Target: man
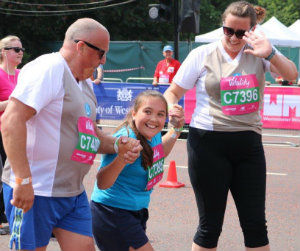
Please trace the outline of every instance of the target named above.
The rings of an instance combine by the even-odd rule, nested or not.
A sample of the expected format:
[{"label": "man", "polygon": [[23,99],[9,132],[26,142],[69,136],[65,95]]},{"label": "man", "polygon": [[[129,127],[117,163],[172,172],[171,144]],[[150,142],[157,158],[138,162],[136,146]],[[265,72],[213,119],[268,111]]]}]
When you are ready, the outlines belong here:
[{"label": "man", "polygon": [[175,59],[173,59],[173,47],[169,45],[165,45],[163,49],[163,56],[166,58],[158,62],[154,75],[153,85],[163,84],[167,84],[172,83],[173,78],[181,65],[180,62]]},{"label": "man", "polygon": [[[8,105],[2,118],[2,132],[4,144],[8,159],[4,168],[2,177],[6,210],[12,231],[10,242],[11,249],[15,243],[16,250],[46,250],[52,231],[55,235],[62,250],[80,251],[85,250],[95,251],[92,235],[91,216],[88,200],[82,183],[84,177],[89,170],[97,152],[108,153],[115,153],[118,147],[115,143],[116,139],[106,135],[94,126],[96,115],[96,99],[93,92],[91,80],[86,80],[91,76],[94,69],[100,64],[105,64],[106,58],[105,54],[109,48],[109,34],[106,28],[96,21],[88,18],[82,18],[73,23],[67,30],[63,44],[59,52],[43,55],[23,67],[18,79],[19,83],[12,94]],[[121,155],[129,162],[133,162],[138,156],[141,149],[138,142],[128,142],[133,151]],[[118,145],[127,143],[121,138]]]}]

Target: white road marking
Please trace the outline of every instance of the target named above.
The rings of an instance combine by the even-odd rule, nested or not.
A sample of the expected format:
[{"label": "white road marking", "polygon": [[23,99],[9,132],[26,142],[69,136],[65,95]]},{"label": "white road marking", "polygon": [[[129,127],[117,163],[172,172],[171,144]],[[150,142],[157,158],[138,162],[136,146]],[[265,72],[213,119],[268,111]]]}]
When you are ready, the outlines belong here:
[{"label": "white road marking", "polygon": [[[267,175],[282,176],[286,176],[289,174],[283,173],[277,173],[271,172],[267,172]],[[180,166],[176,165],[177,168],[181,168],[186,169],[189,167],[185,166]],[[170,165],[164,165],[164,167],[168,167]]]},{"label": "white road marking", "polygon": [[[289,174],[283,173],[277,173],[271,172],[267,172],[267,175],[282,176],[286,176]],[[177,168],[187,169],[189,167],[185,166],[176,165]],[[94,162],[100,163],[100,160],[94,160]],[[165,168],[170,166],[168,165],[164,165]]]}]

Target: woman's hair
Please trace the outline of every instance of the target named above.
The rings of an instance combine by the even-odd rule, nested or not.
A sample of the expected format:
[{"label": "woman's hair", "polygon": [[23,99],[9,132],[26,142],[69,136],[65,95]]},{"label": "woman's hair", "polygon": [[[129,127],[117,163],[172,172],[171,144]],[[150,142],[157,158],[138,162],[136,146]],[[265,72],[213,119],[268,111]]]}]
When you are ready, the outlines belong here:
[{"label": "woman's hair", "polygon": [[[21,42],[20,38],[16,36],[12,35],[9,35],[0,40],[0,51],[4,48],[11,45],[9,44],[14,41],[19,41]],[[1,63],[3,59],[2,54],[2,52],[0,52],[0,63]]]},{"label": "woman's hair", "polygon": [[250,19],[250,23],[251,27],[252,27],[259,23],[263,22],[264,19],[266,14],[266,10],[262,7],[258,6],[254,6],[251,4],[245,1],[238,1],[232,3],[227,7],[222,16],[222,21],[224,22],[228,14],[231,14],[238,17],[249,17]]},{"label": "woman's hair", "polygon": [[153,98],[159,98],[165,103],[166,111],[166,118],[168,115],[168,107],[167,102],[163,95],[159,92],[154,90],[148,90],[138,94],[134,101],[133,105],[127,115],[124,122],[119,125],[116,130],[117,131],[121,128],[125,126],[130,126],[135,134],[137,139],[140,140],[140,144],[142,145],[143,149],[141,152],[142,160],[142,165],[145,170],[147,170],[149,166],[151,167],[153,163],[153,151],[151,147],[148,143],[146,138],[138,131],[136,127],[135,122],[132,117],[132,111],[137,112],[146,99]]}]

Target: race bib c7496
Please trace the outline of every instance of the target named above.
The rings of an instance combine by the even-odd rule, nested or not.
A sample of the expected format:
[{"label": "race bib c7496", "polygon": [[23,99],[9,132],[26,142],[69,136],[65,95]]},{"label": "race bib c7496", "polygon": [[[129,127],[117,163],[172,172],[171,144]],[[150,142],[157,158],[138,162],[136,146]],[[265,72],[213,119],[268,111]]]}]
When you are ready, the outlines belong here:
[{"label": "race bib c7496", "polygon": [[93,164],[93,161],[96,156],[98,149],[100,145],[100,141],[96,135],[93,122],[90,118],[84,117],[80,117],[78,120],[78,133],[79,131],[78,141],[77,145],[71,157],[72,160],[86,164]]}]

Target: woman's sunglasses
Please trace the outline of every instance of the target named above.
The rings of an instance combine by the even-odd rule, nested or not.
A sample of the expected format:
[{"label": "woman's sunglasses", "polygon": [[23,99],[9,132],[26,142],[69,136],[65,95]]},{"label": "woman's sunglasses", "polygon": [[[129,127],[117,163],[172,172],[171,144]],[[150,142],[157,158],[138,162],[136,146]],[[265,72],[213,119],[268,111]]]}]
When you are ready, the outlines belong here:
[{"label": "woman's sunglasses", "polygon": [[229,27],[223,26],[223,31],[226,36],[231,37],[235,34],[238,39],[242,39],[245,34],[245,32],[248,30],[236,30],[236,31],[233,29]]},{"label": "woman's sunglasses", "polygon": [[10,50],[12,49],[17,53],[21,52],[20,51],[24,52],[25,50],[25,48],[15,47],[5,47],[4,50]]}]

